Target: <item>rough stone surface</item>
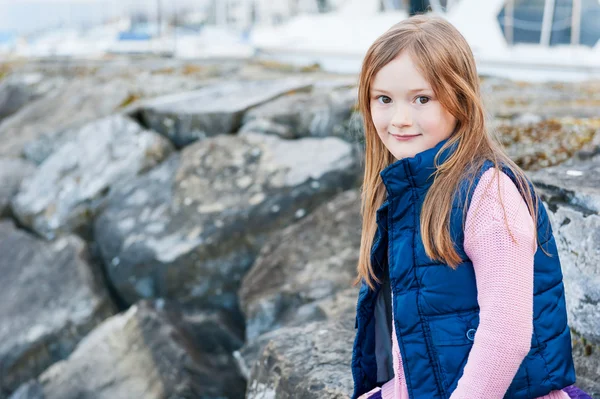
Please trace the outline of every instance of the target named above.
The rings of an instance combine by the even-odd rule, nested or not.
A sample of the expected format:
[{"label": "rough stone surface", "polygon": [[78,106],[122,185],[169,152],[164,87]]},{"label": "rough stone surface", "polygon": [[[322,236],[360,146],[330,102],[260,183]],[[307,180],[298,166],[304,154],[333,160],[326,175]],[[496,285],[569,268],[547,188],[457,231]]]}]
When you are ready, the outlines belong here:
[{"label": "rough stone surface", "polygon": [[261,336],[265,346],[258,360],[251,369],[246,398],[248,399],[271,398],[286,399],[290,398],[307,399],[311,398],[348,399],[353,387],[350,365],[354,330],[329,322],[316,322],[300,327],[283,328]]},{"label": "rough stone surface", "polygon": [[[68,129],[75,128],[99,118],[110,115],[127,99],[129,92],[128,86],[117,80],[106,84],[100,84],[92,79],[77,79],[57,91],[53,91],[24,106],[9,118],[4,119],[0,125],[0,155],[23,156],[25,147],[28,143],[46,136],[47,140],[51,140],[55,136]],[[41,162],[48,154],[29,154],[31,160],[37,163]]]},{"label": "rough stone surface", "polygon": [[89,65],[78,68],[74,65],[53,66],[49,63],[41,68],[41,72],[31,63],[17,67],[24,72],[17,74],[13,73],[7,80],[27,85],[34,95],[19,110],[0,124],[0,155],[24,156],[32,162],[40,164],[53,152],[71,139],[73,135],[80,127],[101,118],[114,114],[127,114],[136,109],[141,101],[152,98],[185,91],[196,90],[211,82],[211,78],[218,75],[223,67],[197,67],[189,66],[181,67],[181,71],[168,67],[151,70],[137,70],[129,65],[113,65],[109,62],[105,62],[93,71],[83,69],[95,69]]},{"label": "rough stone surface", "polygon": [[600,156],[596,156],[590,159],[581,161],[576,160],[572,160],[559,166],[544,169],[537,172],[532,172],[531,176],[534,182],[548,197],[551,203],[564,203],[580,208],[584,215],[591,213],[600,214]]},{"label": "rough stone surface", "polygon": [[[0,77],[0,120],[8,117],[15,113],[28,104],[45,95],[51,95],[59,90],[71,79],[61,76],[49,76],[37,71],[26,72],[22,65],[7,73],[5,77]],[[3,72],[0,69],[0,76]]]},{"label": "rough stone surface", "polygon": [[172,151],[172,147],[168,141],[156,133],[144,130],[130,119],[120,116],[114,116],[105,118],[87,125],[79,129],[76,136],[49,157],[30,178],[24,181],[12,204],[13,211],[19,221],[49,240],[59,234],[85,229],[91,222],[96,212],[102,205],[107,192],[112,186],[151,168],[160,162]]},{"label": "rough stone surface", "polygon": [[575,361],[575,365],[577,380],[576,385],[582,389],[594,399],[600,399],[600,345],[592,343],[583,338],[576,333],[572,332],[573,342],[573,354]]},{"label": "rough stone surface", "polygon": [[10,399],[45,399],[43,391],[43,387],[35,380],[33,380],[20,386],[10,397]]},{"label": "rough stone surface", "polygon": [[576,332],[597,345],[600,344],[600,250],[598,244],[600,240],[600,217],[597,213],[585,217],[580,211],[558,204],[556,210],[551,214],[563,271],[566,297],[569,316],[569,324]]},{"label": "rough stone surface", "polygon": [[281,97],[248,111],[244,117],[243,125],[240,131],[252,131],[279,135],[285,138],[343,136],[346,132],[343,128],[343,124],[349,119],[357,101],[356,88],[350,88],[333,90],[328,89],[316,89],[309,93],[297,93]]},{"label": "rough stone surface", "polygon": [[291,139],[298,138],[294,130],[294,129],[284,124],[278,123],[266,118],[256,118],[248,121],[244,123],[238,132],[239,135],[243,135],[249,132],[252,133],[257,133],[275,135],[285,139]]},{"label": "rough stone surface", "polygon": [[268,236],[303,217],[336,194],[355,186],[358,178],[358,167],[353,146],[337,138],[282,140],[274,136],[253,134],[242,137],[223,135],[200,141],[188,147],[180,154],[175,155],[146,175],[130,180],[111,193],[106,209],[95,222],[95,235],[109,278],[126,303],[134,303],[140,298],[161,297],[178,299],[181,303],[194,302],[230,309],[237,309],[237,292],[243,275],[251,265]]},{"label": "rough stone surface", "polygon": [[64,237],[50,243],[38,240],[15,228],[10,221],[0,222],[0,271],[3,277],[0,281],[0,383],[0,397],[4,397],[24,382],[40,373],[51,364],[68,356],[80,339],[105,318],[115,311],[102,282],[100,272],[88,263],[86,245],[74,236]]},{"label": "rough stone surface", "polygon": [[535,120],[532,116],[506,120],[498,119],[493,123],[493,127],[496,131],[509,156],[521,167],[528,170],[535,170],[560,164],[576,156],[588,157],[600,151],[600,119],[575,119],[570,117]]},{"label": "rough stone surface", "polygon": [[295,79],[287,79],[252,81],[233,81],[206,86],[200,90],[156,98],[142,103],[136,112],[145,125],[169,138],[176,146],[181,147],[199,139],[226,133],[233,133],[238,130],[244,113],[249,109],[284,94],[295,90],[304,89],[311,86],[311,82],[306,79]]},{"label": "rough stone surface", "polygon": [[[114,76],[98,77],[93,80],[95,86],[108,86],[103,89],[107,90],[116,82],[126,90],[126,97],[122,97],[122,92],[116,92],[115,105],[112,115],[128,115],[137,110],[142,101],[152,98],[185,91],[196,90],[207,84],[207,81],[192,79],[196,75],[186,76],[170,76],[167,72],[154,74],[143,70],[131,76],[114,78]],[[74,138],[83,125],[93,122],[94,118],[90,114],[90,119],[81,121],[77,118],[69,125],[56,131],[42,135],[26,143],[23,147],[23,155],[33,162],[40,164],[52,153]],[[97,115],[100,119],[106,115],[110,114],[110,108]]]},{"label": "rough stone surface", "polygon": [[15,194],[17,194],[19,187],[23,179],[32,175],[35,171],[35,165],[20,158],[0,158],[0,217],[8,216],[9,210],[9,204]]},{"label": "rough stone surface", "polygon": [[175,302],[170,302],[171,308],[176,309],[181,319],[181,324],[191,336],[196,347],[207,353],[212,353],[221,355],[226,354],[229,356],[235,351],[241,348],[244,343],[244,327],[243,322],[238,319],[234,313],[221,310],[198,309],[194,308],[181,310],[177,309]]},{"label": "rough stone surface", "polygon": [[5,79],[0,82],[0,120],[1,120],[14,113],[33,98],[34,94],[30,87],[25,82],[19,81],[14,81],[7,79]]},{"label": "rough stone surface", "polygon": [[[333,298],[337,292],[350,287],[356,272],[361,236],[360,199],[358,191],[352,189],[337,196],[329,202],[321,206],[303,220],[287,228],[264,245],[259,256],[253,266],[244,278],[239,293],[241,305],[246,317],[246,338],[249,342],[264,333],[285,325],[301,325],[307,322],[327,319],[328,308],[318,302],[326,298]],[[345,317],[341,314],[334,316]]]},{"label": "rough stone surface", "polygon": [[574,340],[574,357],[578,379],[577,385],[600,398],[600,385],[597,380],[600,375],[600,212],[600,155],[586,160],[572,160],[562,165],[545,169],[532,173],[531,177],[546,202],[556,239],[564,276],[565,291],[569,322]]},{"label": "rough stone surface", "polygon": [[358,288],[352,287],[340,291],[333,295],[320,300],[307,303],[308,304],[298,306],[296,315],[292,316],[290,311],[289,317],[285,320],[285,325],[281,327],[275,327],[271,330],[253,338],[245,343],[242,348],[234,353],[239,370],[246,379],[250,380],[250,373],[253,367],[259,359],[265,347],[274,335],[273,332],[290,327],[301,327],[313,322],[328,323],[333,323],[340,327],[349,331],[353,331],[355,325],[356,313],[355,314],[357,300]]},{"label": "rough stone surface", "polygon": [[23,391],[32,391],[31,397],[24,392],[18,399],[37,399],[40,390],[45,399],[94,399],[133,398],[156,399],[181,398],[240,398],[244,396],[245,382],[236,371],[231,355],[213,348],[199,348],[197,344],[204,344],[194,340],[180,314],[165,307],[161,300],[152,303],[144,301],[131,307],[128,311],[108,319],[82,340],[68,359],[55,364],[43,373],[37,381],[24,387]]}]

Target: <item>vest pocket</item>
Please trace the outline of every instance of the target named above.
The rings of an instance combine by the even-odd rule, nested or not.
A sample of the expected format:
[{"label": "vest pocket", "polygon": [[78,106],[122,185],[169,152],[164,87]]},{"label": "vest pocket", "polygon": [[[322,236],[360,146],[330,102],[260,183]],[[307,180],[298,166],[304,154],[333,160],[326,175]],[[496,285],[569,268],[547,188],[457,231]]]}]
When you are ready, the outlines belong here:
[{"label": "vest pocket", "polygon": [[472,347],[475,333],[479,323],[479,309],[463,312],[439,316],[429,317],[428,321],[431,334],[431,342],[435,357],[437,357],[442,374],[442,380],[448,393],[451,393],[456,387],[459,379],[462,374]]},{"label": "vest pocket", "polygon": [[434,345],[446,346],[451,345],[463,345],[472,344],[476,330],[479,324],[479,309],[456,313],[438,316],[428,317],[428,321]]}]

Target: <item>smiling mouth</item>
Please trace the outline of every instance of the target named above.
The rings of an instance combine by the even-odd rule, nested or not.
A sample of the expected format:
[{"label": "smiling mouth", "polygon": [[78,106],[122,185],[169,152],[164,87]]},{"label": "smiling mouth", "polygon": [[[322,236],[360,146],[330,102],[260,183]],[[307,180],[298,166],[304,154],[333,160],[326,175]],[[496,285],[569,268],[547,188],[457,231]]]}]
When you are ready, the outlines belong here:
[{"label": "smiling mouth", "polygon": [[397,135],[389,133],[392,136],[396,139],[402,141],[409,140],[418,136],[420,136],[420,134],[406,135]]}]

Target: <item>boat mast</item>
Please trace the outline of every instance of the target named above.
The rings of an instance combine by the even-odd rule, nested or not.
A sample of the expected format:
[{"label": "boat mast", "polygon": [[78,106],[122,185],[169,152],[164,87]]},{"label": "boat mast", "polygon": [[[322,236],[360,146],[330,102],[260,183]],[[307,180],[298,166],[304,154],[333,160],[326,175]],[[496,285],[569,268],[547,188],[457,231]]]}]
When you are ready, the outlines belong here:
[{"label": "boat mast", "polygon": [[509,46],[514,44],[514,0],[508,0],[506,4],[505,12],[504,17],[504,32],[506,40]]},{"label": "boat mast", "polygon": [[542,28],[540,40],[540,44],[544,46],[549,46],[551,37],[552,29],[552,22],[554,14],[555,6],[555,0],[545,0],[545,3],[543,15]]},{"label": "boat mast", "polygon": [[162,13],[161,0],[157,0],[157,33],[158,37],[161,37],[162,33]]},{"label": "boat mast", "polygon": [[572,7],[572,13],[571,36],[571,45],[580,45],[580,37],[581,15],[581,0],[573,0]]}]

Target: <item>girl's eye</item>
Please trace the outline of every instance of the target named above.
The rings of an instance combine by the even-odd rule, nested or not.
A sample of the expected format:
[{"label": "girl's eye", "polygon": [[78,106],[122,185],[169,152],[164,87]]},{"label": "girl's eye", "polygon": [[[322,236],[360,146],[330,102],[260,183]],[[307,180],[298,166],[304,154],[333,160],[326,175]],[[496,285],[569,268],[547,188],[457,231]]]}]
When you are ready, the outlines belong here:
[{"label": "girl's eye", "polygon": [[426,96],[421,96],[417,97],[417,102],[422,105],[423,105],[429,102],[430,98]]},{"label": "girl's eye", "polygon": [[382,95],[380,96],[378,96],[377,99],[380,103],[384,104],[388,104],[391,103],[391,98],[387,97],[389,96]]}]

